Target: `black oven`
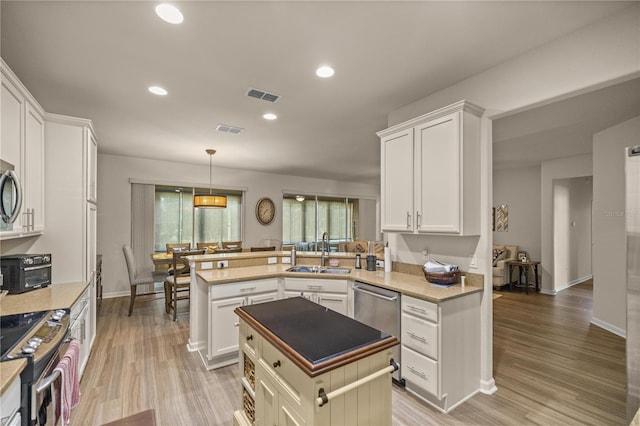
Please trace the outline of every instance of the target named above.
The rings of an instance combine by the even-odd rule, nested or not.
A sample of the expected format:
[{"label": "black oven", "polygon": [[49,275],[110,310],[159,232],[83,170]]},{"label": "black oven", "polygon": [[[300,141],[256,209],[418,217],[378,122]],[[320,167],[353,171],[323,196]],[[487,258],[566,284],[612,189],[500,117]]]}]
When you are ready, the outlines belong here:
[{"label": "black oven", "polygon": [[48,286],[51,282],[51,254],[18,254],[16,255],[8,255],[0,257],[0,269],[3,276],[2,290],[7,290],[9,294],[23,293],[32,290]]},{"label": "black oven", "polygon": [[0,317],[0,345],[1,349],[0,362],[24,357],[27,361],[27,365],[21,374],[21,402],[20,406],[21,426],[56,424],[60,413],[51,410],[60,404],[52,404],[52,397],[60,388],[60,380],[56,381],[52,374],[54,369],[64,354],[70,338],[69,322],[70,318],[67,310],[44,311],[4,316]]}]

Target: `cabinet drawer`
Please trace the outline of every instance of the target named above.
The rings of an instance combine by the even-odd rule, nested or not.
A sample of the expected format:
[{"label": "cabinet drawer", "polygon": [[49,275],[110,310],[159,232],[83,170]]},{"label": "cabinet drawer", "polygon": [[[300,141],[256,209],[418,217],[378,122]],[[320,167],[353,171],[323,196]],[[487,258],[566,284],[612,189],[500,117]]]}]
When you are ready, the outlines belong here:
[{"label": "cabinet drawer", "polygon": [[239,337],[242,351],[250,356],[255,363],[257,354],[256,352],[260,350],[261,336],[254,330],[248,326],[246,322],[241,320],[240,322],[239,329],[240,336]]},{"label": "cabinet drawer", "polygon": [[280,386],[288,398],[293,404],[299,410],[302,405],[300,390],[304,388],[305,380],[310,379],[295,364],[279,351],[271,344],[265,340],[262,340],[262,349],[260,362],[262,366],[273,378]]},{"label": "cabinet drawer", "polygon": [[271,278],[269,279],[255,280],[237,283],[214,285],[210,287],[211,300],[238,296],[242,296],[256,293],[260,293],[270,291],[277,291],[278,287],[278,278]]},{"label": "cabinet drawer", "polygon": [[402,333],[401,340],[402,344],[414,350],[435,360],[438,360],[438,326],[434,323],[402,312]]},{"label": "cabinet drawer", "polygon": [[402,311],[428,320],[434,322],[438,323],[438,305],[427,301],[403,295],[402,298]]},{"label": "cabinet drawer", "polygon": [[401,375],[407,382],[409,387],[409,383],[414,385],[434,395],[439,398],[438,373],[438,363],[410,349],[403,345],[401,351],[401,357],[402,361],[401,368]]},{"label": "cabinet drawer", "polygon": [[347,293],[347,280],[336,279],[304,278],[285,278],[284,290],[299,291],[329,292],[338,293]]}]

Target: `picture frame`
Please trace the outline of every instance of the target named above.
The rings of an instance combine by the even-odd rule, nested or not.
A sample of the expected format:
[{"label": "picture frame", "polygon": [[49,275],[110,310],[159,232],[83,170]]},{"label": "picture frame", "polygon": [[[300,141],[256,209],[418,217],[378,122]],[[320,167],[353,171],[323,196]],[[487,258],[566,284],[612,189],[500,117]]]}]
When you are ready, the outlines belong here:
[{"label": "picture frame", "polygon": [[527,252],[521,251],[522,252],[518,252],[517,257],[519,261],[525,263],[528,261],[528,257]]}]

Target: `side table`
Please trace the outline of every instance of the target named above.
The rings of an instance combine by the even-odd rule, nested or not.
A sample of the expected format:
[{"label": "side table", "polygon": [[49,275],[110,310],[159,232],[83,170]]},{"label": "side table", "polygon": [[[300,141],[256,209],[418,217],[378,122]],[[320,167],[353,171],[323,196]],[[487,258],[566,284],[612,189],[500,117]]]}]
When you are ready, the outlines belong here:
[{"label": "side table", "polygon": [[[516,260],[507,262],[508,268],[509,286],[511,290],[513,285],[512,273],[514,268],[518,267],[518,280],[515,287],[524,287],[527,294],[530,287],[534,287],[536,292],[540,292],[539,275],[538,267],[541,261],[531,261],[523,262]],[[530,268],[534,269],[535,283],[528,283],[528,275]],[[522,277],[524,274],[524,281],[522,281]]]}]

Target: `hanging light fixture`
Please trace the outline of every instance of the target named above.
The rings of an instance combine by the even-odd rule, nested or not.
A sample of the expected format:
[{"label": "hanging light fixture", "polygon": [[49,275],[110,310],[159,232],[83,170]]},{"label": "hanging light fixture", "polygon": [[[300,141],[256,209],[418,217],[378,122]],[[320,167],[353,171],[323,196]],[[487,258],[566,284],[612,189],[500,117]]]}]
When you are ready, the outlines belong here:
[{"label": "hanging light fixture", "polygon": [[294,198],[299,202],[301,202],[305,200],[305,197],[302,195],[298,195]]},{"label": "hanging light fixture", "polygon": [[194,198],[194,207],[199,208],[226,208],[227,202],[227,197],[222,195],[212,195],[212,157],[217,151],[213,149],[207,149],[206,152],[210,156],[209,191],[209,195],[196,195]]}]

